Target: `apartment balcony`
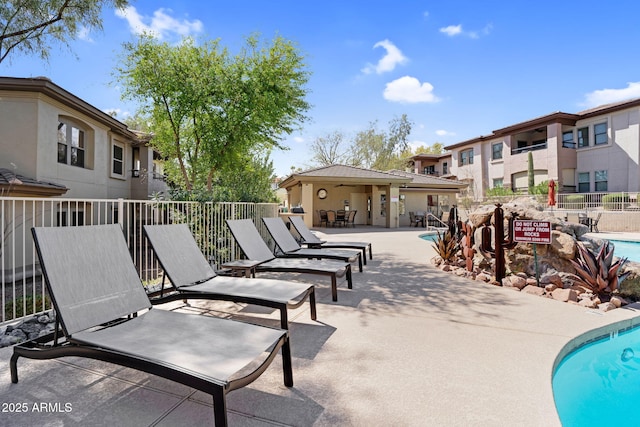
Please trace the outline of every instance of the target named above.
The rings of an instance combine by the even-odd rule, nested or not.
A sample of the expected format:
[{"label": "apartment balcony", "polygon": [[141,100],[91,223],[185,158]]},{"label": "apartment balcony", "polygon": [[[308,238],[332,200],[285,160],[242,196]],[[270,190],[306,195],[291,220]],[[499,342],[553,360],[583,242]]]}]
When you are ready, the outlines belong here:
[{"label": "apartment balcony", "polygon": [[511,155],[515,155],[532,151],[546,149],[548,145],[546,140],[542,140],[544,141],[536,141],[529,145],[515,148],[511,150]]}]

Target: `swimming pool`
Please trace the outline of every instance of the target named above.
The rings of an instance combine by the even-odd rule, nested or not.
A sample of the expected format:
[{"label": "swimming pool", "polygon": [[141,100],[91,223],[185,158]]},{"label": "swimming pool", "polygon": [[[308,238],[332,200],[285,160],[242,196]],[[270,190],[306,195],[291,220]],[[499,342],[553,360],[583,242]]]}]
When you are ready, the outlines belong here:
[{"label": "swimming pool", "polygon": [[613,240],[608,240],[615,245],[614,255],[618,257],[626,257],[629,261],[640,262],[640,242],[631,241]]},{"label": "swimming pool", "polygon": [[635,412],[640,394],[640,326],[623,330],[615,331],[578,348],[565,357],[557,366],[552,381],[554,398],[559,417],[564,426],[580,426],[631,425],[636,418]]}]

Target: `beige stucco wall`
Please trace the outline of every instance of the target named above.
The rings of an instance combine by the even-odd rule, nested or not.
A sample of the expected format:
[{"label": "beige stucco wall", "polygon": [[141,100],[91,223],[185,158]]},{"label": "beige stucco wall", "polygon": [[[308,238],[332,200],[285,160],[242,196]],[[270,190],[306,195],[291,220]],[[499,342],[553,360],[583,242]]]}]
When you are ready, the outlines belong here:
[{"label": "beige stucco wall", "polygon": [[639,167],[640,155],[640,134],[639,130],[640,114],[639,109],[631,109],[607,116],[601,116],[589,120],[579,121],[575,128],[589,126],[607,120],[609,124],[608,145],[593,146],[593,136],[591,132],[592,146],[577,149],[577,159],[579,166],[576,173],[590,172],[591,191],[595,191],[594,184],[594,171],[599,170],[608,170],[608,191],[640,191],[640,171]]},{"label": "beige stucco wall", "polygon": [[[4,91],[0,91],[0,167],[12,170],[18,174],[66,186],[69,190],[62,198],[135,198],[146,199],[151,190],[162,191],[166,189],[166,185],[163,181],[150,179],[137,181],[132,188],[131,181],[132,157],[131,140],[113,134],[106,126],[68,106],[39,93]],[[57,125],[60,117],[75,123],[85,130],[85,168],[58,163],[57,158]],[[112,146],[114,140],[124,145],[124,177],[111,176]],[[152,150],[147,147],[141,147],[141,163],[148,171],[152,170]]]},{"label": "beige stucco wall", "polygon": [[22,175],[35,177],[37,169],[37,145],[29,142],[36,141],[38,133],[38,101],[32,98],[22,97],[15,97],[8,93],[0,91],[0,116],[1,120],[0,131],[0,168],[6,168]]}]

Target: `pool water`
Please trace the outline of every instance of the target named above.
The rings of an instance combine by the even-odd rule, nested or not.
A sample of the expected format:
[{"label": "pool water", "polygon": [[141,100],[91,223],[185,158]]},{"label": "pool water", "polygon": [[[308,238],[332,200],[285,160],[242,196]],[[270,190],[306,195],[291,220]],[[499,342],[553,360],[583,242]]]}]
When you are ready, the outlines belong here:
[{"label": "pool water", "polygon": [[429,242],[436,242],[438,239],[438,234],[436,233],[426,233],[428,234],[423,234],[419,236],[421,238]]},{"label": "pool water", "polygon": [[615,245],[614,256],[621,257],[626,257],[629,261],[640,262],[640,242],[629,241],[613,240],[608,240]]},{"label": "pool water", "polygon": [[571,353],[559,364],[553,376],[553,392],[557,410],[563,426],[607,426],[638,425],[639,421],[636,411],[640,395],[640,327],[636,327],[623,332],[614,333],[582,347]]}]

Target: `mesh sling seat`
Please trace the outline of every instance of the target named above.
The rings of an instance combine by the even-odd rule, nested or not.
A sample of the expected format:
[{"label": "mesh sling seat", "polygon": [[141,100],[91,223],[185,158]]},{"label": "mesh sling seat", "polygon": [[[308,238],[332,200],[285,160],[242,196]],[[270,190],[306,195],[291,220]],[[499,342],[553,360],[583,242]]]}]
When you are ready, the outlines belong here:
[{"label": "mesh sling seat", "polygon": [[330,276],[331,282],[332,301],[337,301],[337,278],[346,276],[348,288],[352,290],[352,282],[351,265],[346,262],[335,260],[314,260],[295,258],[276,258],[263,239],[251,219],[241,219],[237,220],[226,220],[227,225],[231,232],[236,242],[247,259],[260,262],[255,270],[260,271],[283,272],[303,273]]},{"label": "mesh sling seat", "polygon": [[276,245],[275,257],[287,257],[317,259],[336,259],[351,263],[358,261],[359,272],[362,272],[363,266],[362,255],[360,251],[335,249],[311,248],[303,248],[298,243],[287,228],[285,222],[280,218],[261,218]]},{"label": "mesh sling seat", "polygon": [[187,224],[172,224],[170,225],[144,225],[144,231],[163,270],[176,290],[168,295],[161,293],[159,297],[150,299],[153,304],[183,299],[201,299],[222,300],[264,306],[280,310],[281,329],[288,329],[288,320],[287,309],[295,309],[309,299],[312,320],[316,320],[316,310],[314,286],[306,283],[257,278],[249,279],[234,277],[218,276],[209,264],[197,245]]},{"label": "mesh sling seat", "polygon": [[36,228],[32,230],[46,285],[56,312],[56,333],[15,346],[10,362],[11,381],[18,383],[17,358],[48,359],[70,356],[84,357],[109,362],[166,378],[212,395],[215,426],[227,425],[226,396],[228,392],[250,384],[266,370],[281,350],[285,385],[291,387],[293,383],[291,356],[288,331],[220,318],[168,311],[153,307],[146,294],[131,258],[122,230],[118,224],[91,226]]},{"label": "mesh sling seat", "polygon": [[301,238],[302,239],[301,244],[308,246],[310,248],[342,248],[357,249],[362,251],[362,256],[363,262],[366,266],[367,260],[367,250],[369,255],[369,259],[372,259],[372,246],[370,242],[348,241],[327,241],[319,239],[306,225],[302,217],[289,217],[289,220],[293,227]]}]

